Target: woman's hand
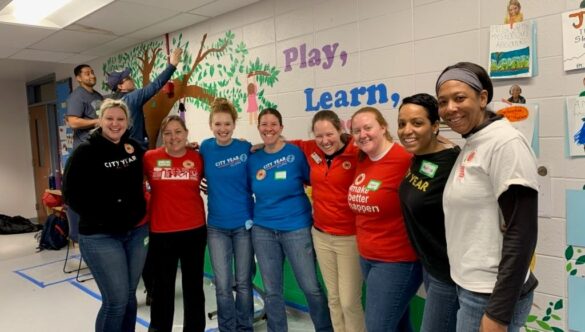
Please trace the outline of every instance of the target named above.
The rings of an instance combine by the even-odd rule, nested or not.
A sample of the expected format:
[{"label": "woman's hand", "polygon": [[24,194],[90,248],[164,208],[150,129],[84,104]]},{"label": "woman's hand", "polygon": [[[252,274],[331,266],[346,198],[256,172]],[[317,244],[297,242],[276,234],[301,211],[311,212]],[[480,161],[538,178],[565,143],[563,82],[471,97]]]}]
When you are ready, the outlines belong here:
[{"label": "woman's hand", "polygon": [[491,319],[487,316],[484,314],[481,320],[479,332],[507,332],[507,326],[501,324]]}]

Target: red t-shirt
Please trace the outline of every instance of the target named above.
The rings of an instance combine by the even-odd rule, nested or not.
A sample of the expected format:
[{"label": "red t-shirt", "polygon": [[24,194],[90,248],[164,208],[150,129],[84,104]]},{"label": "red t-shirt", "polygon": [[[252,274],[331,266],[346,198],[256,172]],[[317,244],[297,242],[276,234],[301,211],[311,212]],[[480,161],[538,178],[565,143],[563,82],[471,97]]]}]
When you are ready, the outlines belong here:
[{"label": "red t-shirt", "polygon": [[144,167],[146,176],[151,187],[151,195],[149,213],[151,231],[157,233],[183,231],[197,228],[205,225],[205,211],[199,187],[203,172],[203,160],[198,152],[188,149],[185,155],[179,158],[173,157],[166,153],[164,147],[147,151],[144,157]]},{"label": "red t-shirt", "polygon": [[348,200],[350,208],[356,215],[357,238],[358,248],[361,256],[367,259],[389,262],[411,262],[417,260],[416,255],[408,239],[399,201],[398,188],[408,169],[411,161],[411,155],[400,145],[394,144],[386,155],[377,161],[372,161],[367,157],[362,161],[358,162],[355,179],[349,189]]},{"label": "red t-shirt", "polygon": [[290,142],[302,148],[310,167],[310,178],[312,189],[314,226],[319,229],[330,234],[337,235],[356,235],[355,220],[355,216],[349,207],[347,200],[348,189],[353,180],[357,163],[357,154],[358,150],[351,139],[346,145],[344,152],[334,158],[331,163],[330,167],[327,166],[325,155],[314,140],[302,141],[301,139]]}]

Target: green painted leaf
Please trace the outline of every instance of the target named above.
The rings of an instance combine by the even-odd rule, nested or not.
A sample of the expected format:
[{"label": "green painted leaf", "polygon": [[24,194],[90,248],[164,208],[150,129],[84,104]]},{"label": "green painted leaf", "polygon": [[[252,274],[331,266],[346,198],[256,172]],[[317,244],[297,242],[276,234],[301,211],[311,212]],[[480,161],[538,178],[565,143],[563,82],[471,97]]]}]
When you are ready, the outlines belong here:
[{"label": "green painted leaf", "polygon": [[566,264],[566,271],[569,272],[571,271],[573,267],[572,265],[573,264],[569,262],[569,263]]},{"label": "green painted leaf", "polygon": [[550,325],[545,322],[538,320],[535,322],[542,328],[547,331],[552,331],[552,329]]},{"label": "green painted leaf", "polygon": [[550,315],[552,312],[552,308],[548,307],[550,308],[547,308],[546,313],[546,315]]},{"label": "green painted leaf", "polygon": [[573,276],[577,274],[577,270],[575,269],[571,271],[570,274],[571,275]]},{"label": "green painted leaf", "polygon": [[552,327],[552,331],[557,332],[564,332],[564,330],[560,328],[556,327]]},{"label": "green painted leaf", "polygon": [[213,77],[215,70],[215,69],[212,65],[209,69],[210,78],[211,77]]},{"label": "green painted leaf", "polygon": [[560,321],[561,319],[561,317],[555,314],[551,314],[551,318],[555,320]]},{"label": "green painted leaf", "polygon": [[527,322],[532,322],[536,321],[537,317],[536,315],[528,315],[527,320]]},{"label": "green painted leaf", "polygon": [[560,299],[555,303],[554,308],[556,310],[558,310],[563,308],[563,299]]},{"label": "green painted leaf", "polygon": [[577,259],[575,263],[576,265],[580,265],[585,264],[585,255],[580,256],[578,259]]},{"label": "green painted leaf", "polygon": [[566,250],[565,251],[565,256],[566,260],[570,260],[573,257],[574,251],[572,246],[568,246]]},{"label": "green painted leaf", "polygon": [[548,316],[544,316],[542,320],[545,321],[549,321],[551,317],[547,315]]}]

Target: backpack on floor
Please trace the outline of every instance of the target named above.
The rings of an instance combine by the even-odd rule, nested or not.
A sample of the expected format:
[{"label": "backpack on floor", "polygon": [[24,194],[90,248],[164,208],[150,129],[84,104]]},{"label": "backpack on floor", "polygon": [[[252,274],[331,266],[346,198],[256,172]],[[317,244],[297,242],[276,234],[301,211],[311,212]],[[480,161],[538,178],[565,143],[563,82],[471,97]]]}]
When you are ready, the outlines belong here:
[{"label": "backpack on floor", "polygon": [[43,226],[43,228],[41,232],[36,235],[39,241],[39,244],[37,248],[39,251],[47,249],[50,250],[58,250],[64,247],[68,244],[68,235],[69,229],[68,225],[67,220],[56,215],[50,214],[47,219]]}]

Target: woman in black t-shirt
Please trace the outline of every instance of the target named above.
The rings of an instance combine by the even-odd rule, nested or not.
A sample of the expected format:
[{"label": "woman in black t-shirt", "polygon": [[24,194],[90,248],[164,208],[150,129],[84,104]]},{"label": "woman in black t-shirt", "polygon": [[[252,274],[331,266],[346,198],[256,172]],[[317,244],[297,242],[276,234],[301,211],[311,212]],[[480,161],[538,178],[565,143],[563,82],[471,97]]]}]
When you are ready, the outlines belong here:
[{"label": "woman in black t-shirt", "polygon": [[457,311],[459,307],[455,284],[450,277],[449,262],[447,257],[442,196],[444,187],[460,149],[438,136],[439,126],[438,104],[433,96],[426,94],[417,94],[404,99],[399,109],[398,120],[398,136],[405,149],[414,155],[411,166],[400,186],[399,193],[408,236],[424,268],[424,283],[427,295],[421,328],[422,332],[430,331],[439,332],[455,331]]}]

